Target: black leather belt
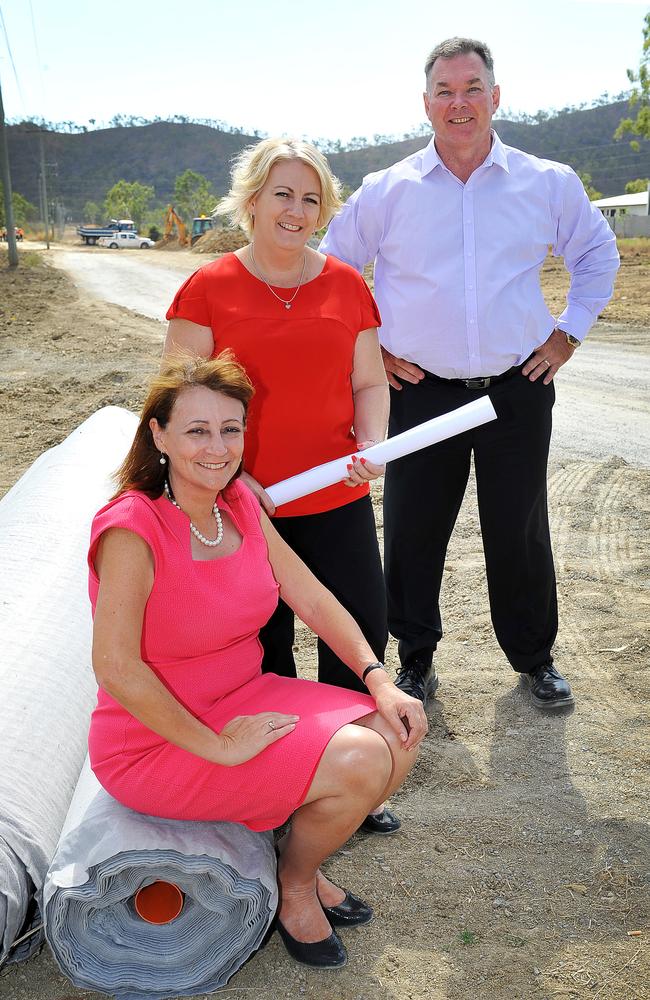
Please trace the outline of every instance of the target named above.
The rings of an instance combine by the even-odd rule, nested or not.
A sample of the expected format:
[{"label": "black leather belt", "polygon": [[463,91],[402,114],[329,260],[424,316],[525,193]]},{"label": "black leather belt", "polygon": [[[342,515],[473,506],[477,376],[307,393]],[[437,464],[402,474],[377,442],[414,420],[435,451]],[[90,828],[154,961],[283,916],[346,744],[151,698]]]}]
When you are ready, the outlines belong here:
[{"label": "black leather belt", "polygon": [[521,366],[515,366],[498,375],[466,379],[444,378],[424,370],[425,378],[450,385],[458,385],[470,389],[485,389],[492,385],[502,382],[521,370]]}]

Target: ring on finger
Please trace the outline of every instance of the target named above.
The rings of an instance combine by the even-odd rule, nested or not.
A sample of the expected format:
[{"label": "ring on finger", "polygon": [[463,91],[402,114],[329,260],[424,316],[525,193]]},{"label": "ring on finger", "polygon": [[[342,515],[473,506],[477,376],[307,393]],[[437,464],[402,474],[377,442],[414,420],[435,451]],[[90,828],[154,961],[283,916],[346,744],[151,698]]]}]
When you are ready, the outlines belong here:
[{"label": "ring on finger", "polygon": [[551,363],[545,358],[543,360],[547,367],[548,368],[552,367],[551,366]]},{"label": "ring on finger", "polygon": [[272,731],[276,730],[275,729],[275,725],[273,721],[274,720],[268,720],[267,724],[269,729]]}]

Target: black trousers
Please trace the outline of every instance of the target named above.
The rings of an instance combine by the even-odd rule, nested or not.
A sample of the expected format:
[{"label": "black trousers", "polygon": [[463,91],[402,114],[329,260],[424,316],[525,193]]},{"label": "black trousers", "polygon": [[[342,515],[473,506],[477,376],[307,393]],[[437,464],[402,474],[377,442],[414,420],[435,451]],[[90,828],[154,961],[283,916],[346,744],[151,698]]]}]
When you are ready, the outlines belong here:
[{"label": "black trousers", "polygon": [[[366,496],[331,511],[310,515],[273,519],[274,527],[320,581],[330,590],[356,621],[378,660],[383,662],[387,640],[385,588],[374,518],[370,497]],[[281,599],[270,621],[259,632],[264,652],[262,671],[296,677],[296,668],[293,654],[294,632],[294,613]],[[318,681],[368,693],[365,686],[319,637],[318,642]]]},{"label": "black trousers", "polygon": [[417,386],[405,382],[401,391],[391,389],[390,436],[489,393],[499,419],[387,465],[384,495],[385,562],[389,630],[398,640],[401,661],[419,649],[435,649],[443,634],[439,600],[446,550],[465,493],[473,451],[492,622],[498,642],[515,671],[527,673],[551,659],[551,649],[557,634],[557,595],[547,511],[547,467],[555,392],[553,383],[531,382],[518,372],[487,390],[476,390],[425,377]]}]

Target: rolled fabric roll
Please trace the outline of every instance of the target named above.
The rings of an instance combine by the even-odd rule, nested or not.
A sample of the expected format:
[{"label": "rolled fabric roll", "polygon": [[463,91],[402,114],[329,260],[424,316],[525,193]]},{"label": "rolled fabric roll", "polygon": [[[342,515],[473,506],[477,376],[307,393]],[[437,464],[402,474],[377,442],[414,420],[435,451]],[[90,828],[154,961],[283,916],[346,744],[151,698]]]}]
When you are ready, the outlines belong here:
[{"label": "rolled fabric roll", "polygon": [[[363,457],[374,463],[382,465],[498,418],[490,399],[487,395],[452,411],[434,418],[364,450]],[[353,453],[312,468],[304,472],[266,488],[267,492],[276,506],[288,503],[345,479],[348,473],[347,468]]]},{"label": "rolled fabric roll", "polygon": [[[47,940],[62,971],[79,987],[96,989],[126,1000],[154,1000],[213,992],[225,984],[262,941],[277,907],[276,861],[271,833],[256,833],[239,824],[166,820],[137,813],[116,802],[100,787],[86,761],[45,884],[43,897]],[[155,924],[142,919],[135,910],[134,897],[139,888],[157,881],[171,882],[185,896],[180,914],[168,923]]]},{"label": "rolled fabric roll", "polygon": [[[62,443],[41,456],[0,502],[0,633],[3,639],[0,660],[0,929],[0,963],[27,958],[42,942],[42,931],[29,932],[40,926],[39,895],[85,757],[88,722],[97,692],[91,665],[91,616],[87,593],[86,555],[92,517],[115,490],[109,478],[126,455],[138,422],[134,414],[118,407],[106,407],[89,418]],[[14,939],[29,934],[14,948]]]}]

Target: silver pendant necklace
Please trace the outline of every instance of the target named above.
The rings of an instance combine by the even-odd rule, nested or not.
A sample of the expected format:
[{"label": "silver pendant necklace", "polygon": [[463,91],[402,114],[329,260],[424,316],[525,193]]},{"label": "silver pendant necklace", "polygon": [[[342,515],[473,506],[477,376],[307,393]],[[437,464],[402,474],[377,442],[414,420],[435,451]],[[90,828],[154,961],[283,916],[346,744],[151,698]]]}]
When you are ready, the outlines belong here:
[{"label": "silver pendant necklace", "polygon": [[302,268],[297,288],[289,300],[286,300],[277,294],[273,288],[264,276],[259,268],[255,259],[253,248],[253,243],[249,244],[251,260],[256,273],[274,297],[283,304],[286,310],[291,309],[292,304],[301,288],[305,274],[307,257],[306,252],[303,256]]},{"label": "silver pendant necklace", "polygon": [[[217,537],[213,540],[209,539],[201,533],[190,519],[190,529],[199,542],[208,547],[215,547],[222,543],[223,537],[223,524],[219,508],[215,500],[212,510],[214,516],[217,528]],[[168,481],[165,481],[164,489],[167,499],[179,510],[184,513],[179,505],[174,498]]]}]

